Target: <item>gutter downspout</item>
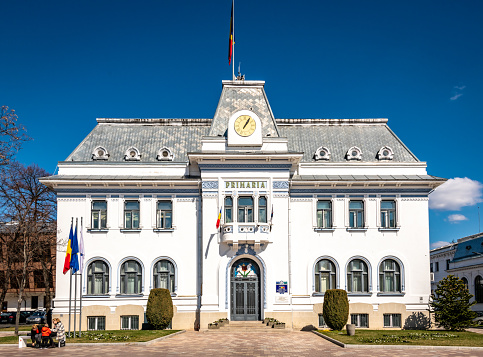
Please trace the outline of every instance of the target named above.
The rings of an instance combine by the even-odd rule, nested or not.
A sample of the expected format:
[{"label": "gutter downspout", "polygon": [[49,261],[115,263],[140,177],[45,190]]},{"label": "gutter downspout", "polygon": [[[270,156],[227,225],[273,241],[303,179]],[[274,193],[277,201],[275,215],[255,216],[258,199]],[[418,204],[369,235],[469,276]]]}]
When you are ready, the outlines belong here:
[{"label": "gutter downspout", "polygon": [[288,279],[289,293],[290,302],[291,314],[291,327],[293,330],[293,315],[292,294],[292,283],[291,285],[292,280],[291,259],[291,204],[290,191],[289,189],[288,200],[288,275],[289,275]]}]

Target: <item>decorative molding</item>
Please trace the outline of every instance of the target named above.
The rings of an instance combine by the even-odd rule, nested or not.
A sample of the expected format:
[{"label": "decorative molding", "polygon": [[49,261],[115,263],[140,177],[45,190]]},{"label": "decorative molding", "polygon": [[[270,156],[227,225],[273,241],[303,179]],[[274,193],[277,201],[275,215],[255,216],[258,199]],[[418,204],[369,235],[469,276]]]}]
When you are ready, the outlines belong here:
[{"label": "decorative molding", "polygon": [[218,169],[258,169],[262,170],[277,169],[290,169],[292,166],[292,164],[272,164],[268,163],[262,164],[205,164],[199,163],[198,165],[201,170]]},{"label": "decorative molding", "polygon": [[289,182],[287,181],[273,181],[273,185],[272,183],[273,189],[289,189]]},{"label": "decorative molding", "polygon": [[422,198],[402,198],[399,200],[404,201],[427,201],[430,199],[426,197]]},{"label": "decorative molding", "polygon": [[219,184],[218,181],[203,181],[202,184],[202,189],[217,189],[219,188]]},{"label": "decorative molding", "polygon": [[177,202],[193,202],[197,199],[193,198],[177,198]]},{"label": "decorative molding", "polygon": [[338,188],[316,189],[295,189],[293,188],[289,191],[292,193],[311,194],[315,194],[319,193],[323,194],[332,193],[360,194],[389,193],[400,193],[407,192],[424,194],[428,194],[433,189],[429,187],[427,188],[390,188],[376,188],[372,189],[360,188]]},{"label": "decorative molding", "polygon": [[274,193],[273,196],[275,198],[287,198],[289,197],[288,193],[284,194],[280,193]]},{"label": "decorative molding", "polygon": [[313,198],[291,198],[291,202],[312,202],[313,200]]},{"label": "decorative molding", "polygon": [[85,199],[79,198],[59,198],[56,200],[60,201],[69,202],[85,202]]}]

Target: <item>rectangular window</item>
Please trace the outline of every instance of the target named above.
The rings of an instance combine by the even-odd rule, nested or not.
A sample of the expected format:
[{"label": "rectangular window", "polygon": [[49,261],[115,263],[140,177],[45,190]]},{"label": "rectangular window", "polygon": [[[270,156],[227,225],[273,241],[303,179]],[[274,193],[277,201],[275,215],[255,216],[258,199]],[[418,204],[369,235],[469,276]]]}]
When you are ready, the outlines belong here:
[{"label": "rectangular window", "polygon": [[349,203],[349,226],[352,228],[363,228],[364,226],[364,206],[363,201],[352,201],[352,199]]},{"label": "rectangular window", "polygon": [[438,272],[439,270],[439,262],[435,262],[435,271]]},{"label": "rectangular window", "polygon": [[32,296],[31,299],[31,309],[37,309],[38,307],[38,296]]},{"label": "rectangular window", "polygon": [[247,223],[254,222],[253,211],[253,203],[254,205],[253,197],[239,197],[238,200],[238,222],[243,223]]},{"label": "rectangular window", "polygon": [[401,314],[384,314],[383,319],[384,317],[384,327],[401,327]]},{"label": "rectangular window", "polygon": [[396,205],[395,201],[381,201],[381,227],[384,228],[395,228],[396,226]]},{"label": "rectangular window", "polygon": [[430,263],[430,271],[432,274],[433,270],[433,263]]},{"label": "rectangular window", "polygon": [[107,227],[107,202],[105,201],[92,201],[91,214],[91,223],[92,229],[106,229]]},{"label": "rectangular window", "polygon": [[162,229],[168,229],[172,228],[172,201],[168,200],[164,201],[158,201],[157,206],[157,228]]},{"label": "rectangular window", "polygon": [[88,330],[105,330],[105,316],[92,316],[87,318],[88,320]]},{"label": "rectangular window", "polygon": [[131,315],[127,316],[121,316],[121,329],[126,330],[138,330],[139,328],[139,316],[137,315]]},{"label": "rectangular window", "polygon": [[7,301],[3,301],[2,304],[2,311],[6,311],[8,306],[8,302]]},{"label": "rectangular window", "polygon": [[258,202],[258,222],[263,223],[267,223],[267,198],[263,196],[260,196]]},{"label": "rectangular window", "polygon": [[224,222],[227,223],[232,223],[233,221],[233,198],[229,196],[226,196],[224,202]]},{"label": "rectangular window", "polygon": [[368,328],[368,314],[351,314],[351,324],[353,324],[356,326],[354,327],[363,328]]},{"label": "rectangular window", "polygon": [[139,201],[126,201],[125,203],[124,214],[124,228],[127,229],[139,229],[139,217],[140,213],[139,208]]},{"label": "rectangular window", "polygon": [[45,288],[45,285],[44,278],[42,270],[34,270],[33,272],[34,284],[34,288]]},{"label": "rectangular window", "polygon": [[450,268],[450,259],[447,259],[446,262],[446,270],[449,270]]},{"label": "rectangular window", "polygon": [[320,228],[331,228],[332,226],[332,212],[331,201],[318,201],[317,204],[317,227]]}]

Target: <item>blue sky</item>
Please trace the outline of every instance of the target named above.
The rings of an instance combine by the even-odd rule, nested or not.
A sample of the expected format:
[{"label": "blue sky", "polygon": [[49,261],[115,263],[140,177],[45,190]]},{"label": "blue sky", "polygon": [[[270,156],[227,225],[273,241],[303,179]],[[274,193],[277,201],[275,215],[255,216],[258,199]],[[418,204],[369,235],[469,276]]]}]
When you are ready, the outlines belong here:
[{"label": "blue sky", "polygon": [[[235,14],[235,61],[249,80],[266,80],[266,91],[276,118],[389,118],[389,125],[420,160],[428,162],[428,173],[445,178],[457,178],[433,201],[430,216],[431,243],[449,241],[478,232],[478,206],[481,200],[483,173],[480,157],[481,132],[483,128],[483,38],[483,1],[386,1],[285,1],[237,0]],[[33,140],[25,144],[17,158],[25,164],[36,163],[51,172],[95,126],[97,117],[213,117],[221,89],[221,80],[231,78],[231,68],[226,64],[231,0],[191,1],[155,0],[131,1],[44,1],[4,0],[2,4],[0,74],[0,104],[15,109]]]}]

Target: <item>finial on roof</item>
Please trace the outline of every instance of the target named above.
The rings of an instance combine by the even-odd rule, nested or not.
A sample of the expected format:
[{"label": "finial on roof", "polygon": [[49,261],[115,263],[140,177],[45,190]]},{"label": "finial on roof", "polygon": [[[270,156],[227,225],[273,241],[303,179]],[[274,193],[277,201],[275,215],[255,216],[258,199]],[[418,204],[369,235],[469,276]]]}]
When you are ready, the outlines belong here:
[{"label": "finial on roof", "polygon": [[238,70],[238,74],[236,78],[236,80],[245,80],[245,75],[241,75],[240,69],[241,65],[241,62],[239,62]]}]

